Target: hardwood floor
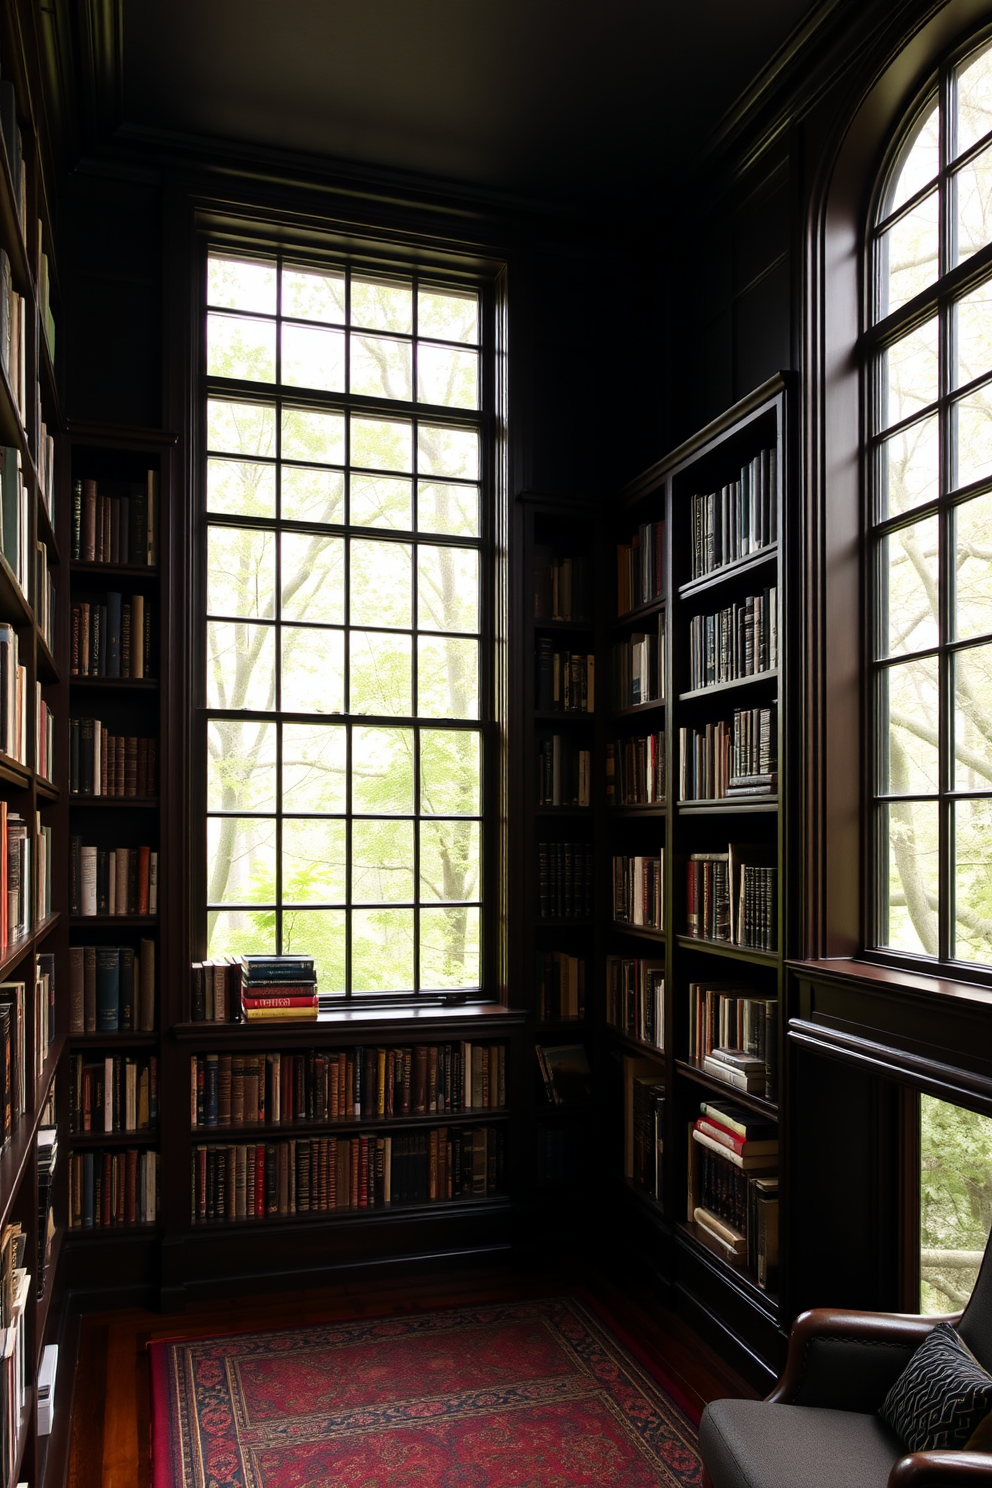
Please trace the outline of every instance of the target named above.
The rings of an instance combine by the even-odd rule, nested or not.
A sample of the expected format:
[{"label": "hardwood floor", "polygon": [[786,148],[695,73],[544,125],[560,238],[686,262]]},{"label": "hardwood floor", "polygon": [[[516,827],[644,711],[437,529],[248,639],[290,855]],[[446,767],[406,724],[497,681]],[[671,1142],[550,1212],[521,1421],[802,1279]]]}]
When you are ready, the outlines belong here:
[{"label": "hardwood floor", "polygon": [[348,1284],[322,1289],[192,1304],[180,1316],[133,1309],[90,1315],[82,1320],[75,1388],[68,1488],[147,1488],[150,1483],[149,1439],[150,1397],[147,1345],[152,1340],[254,1329],[275,1328],[557,1293],[581,1286],[601,1304],[698,1411],[708,1400],[724,1395],[755,1396],[753,1392],[675,1316],[664,1314],[648,1315],[637,1301],[594,1272],[523,1272],[507,1267],[423,1277],[393,1277],[377,1284]]}]

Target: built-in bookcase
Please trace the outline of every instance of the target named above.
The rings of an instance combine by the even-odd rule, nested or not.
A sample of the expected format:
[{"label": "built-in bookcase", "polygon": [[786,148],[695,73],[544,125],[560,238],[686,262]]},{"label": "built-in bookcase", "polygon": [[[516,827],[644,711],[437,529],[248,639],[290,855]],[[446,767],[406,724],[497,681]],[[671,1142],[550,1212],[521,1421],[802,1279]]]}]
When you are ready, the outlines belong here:
[{"label": "built-in bookcase", "polygon": [[[604,1125],[612,1129],[611,1166],[633,1206],[625,1241],[715,1329],[742,1336],[769,1360],[777,1358],[780,1282],[788,1260],[776,1250],[786,1133],[777,1134],[783,1092],[784,964],[790,907],[784,873],[788,656],[783,628],[789,501],[788,395],[785,378],[775,378],[631,484],[621,496],[609,561],[616,560],[614,615],[604,645],[610,657],[611,710],[604,747],[607,776],[606,857],[612,871],[609,899],[600,918],[607,933],[604,964],[605,1037],[613,1052]],[[722,1101],[743,1110],[747,1138],[761,1144],[738,1165],[731,1140],[703,1142],[695,1124]],[[712,1052],[744,1047],[752,1065]]]}]

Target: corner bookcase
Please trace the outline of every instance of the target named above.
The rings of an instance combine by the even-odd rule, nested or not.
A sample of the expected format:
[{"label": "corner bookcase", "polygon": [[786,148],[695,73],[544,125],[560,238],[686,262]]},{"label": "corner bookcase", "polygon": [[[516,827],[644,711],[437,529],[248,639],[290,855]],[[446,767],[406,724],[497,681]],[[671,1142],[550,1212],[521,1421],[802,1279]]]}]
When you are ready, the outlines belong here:
[{"label": "corner bookcase", "polygon": [[[787,1122],[783,1048],[790,909],[786,859],[790,657],[781,617],[788,612],[790,501],[789,379],[784,374],[769,381],[627,487],[616,506],[608,562],[617,554],[613,617],[601,645],[614,682],[605,742],[608,786],[604,856],[615,872],[600,922],[605,934],[603,1042],[611,1052],[604,1089],[611,1170],[629,1218],[613,1228],[611,1248],[637,1255],[705,1336],[731,1350],[746,1373],[755,1356],[774,1372],[780,1362],[787,1309],[788,1255],[776,1254],[775,1221],[787,1211]],[[701,1102],[730,1102],[762,1126],[765,1139],[779,1126],[779,1151],[746,1174],[693,1139]],[[761,1070],[736,1087],[704,1063],[709,1047],[747,1045]],[[737,1217],[739,1255],[720,1248],[694,1217],[704,1198],[726,1206],[725,1221]]]}]

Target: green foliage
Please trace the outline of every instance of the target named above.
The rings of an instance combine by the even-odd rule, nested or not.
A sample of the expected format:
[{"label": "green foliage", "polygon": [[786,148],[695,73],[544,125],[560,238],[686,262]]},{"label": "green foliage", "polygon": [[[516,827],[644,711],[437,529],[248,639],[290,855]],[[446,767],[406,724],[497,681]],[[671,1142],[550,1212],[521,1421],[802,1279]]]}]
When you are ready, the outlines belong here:
[{"label": "green foliage", "polygon": [[[921,1250],[983,1252],[992,1224],[992,1119],[923,1095],[921,1099]],[[945,1311],[959,1308],[970,1293],[977,1275],[977,1266],[923,1264],[922,1270],[921,1304],[928,1311]]]}]

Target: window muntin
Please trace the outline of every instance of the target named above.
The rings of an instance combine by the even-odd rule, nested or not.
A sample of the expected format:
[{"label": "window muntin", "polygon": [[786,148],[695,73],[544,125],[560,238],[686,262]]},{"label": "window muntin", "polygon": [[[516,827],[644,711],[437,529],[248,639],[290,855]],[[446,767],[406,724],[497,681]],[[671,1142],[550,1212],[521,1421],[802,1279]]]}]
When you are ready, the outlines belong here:
[{"label": "window muntin", "polygon": [[480,404],[481,312],[478,292],[419,278],[210,253],[207,260],[204,556],[207,954],[299,950],[316,954],[322,994],[399,996],[479,988],[482,980],[483,810],[488,624],[483,512],[484,420]]},{"label": "window muntin", "polygon": [[943,70],[903,144],[883,190],[871,237],[872,331],[868,334],[868,467],[873,761],[872,880],[875,888],[869,941],[880,950],[980,966],[992,965],[992,579],[992,56],[989,45]]}]

